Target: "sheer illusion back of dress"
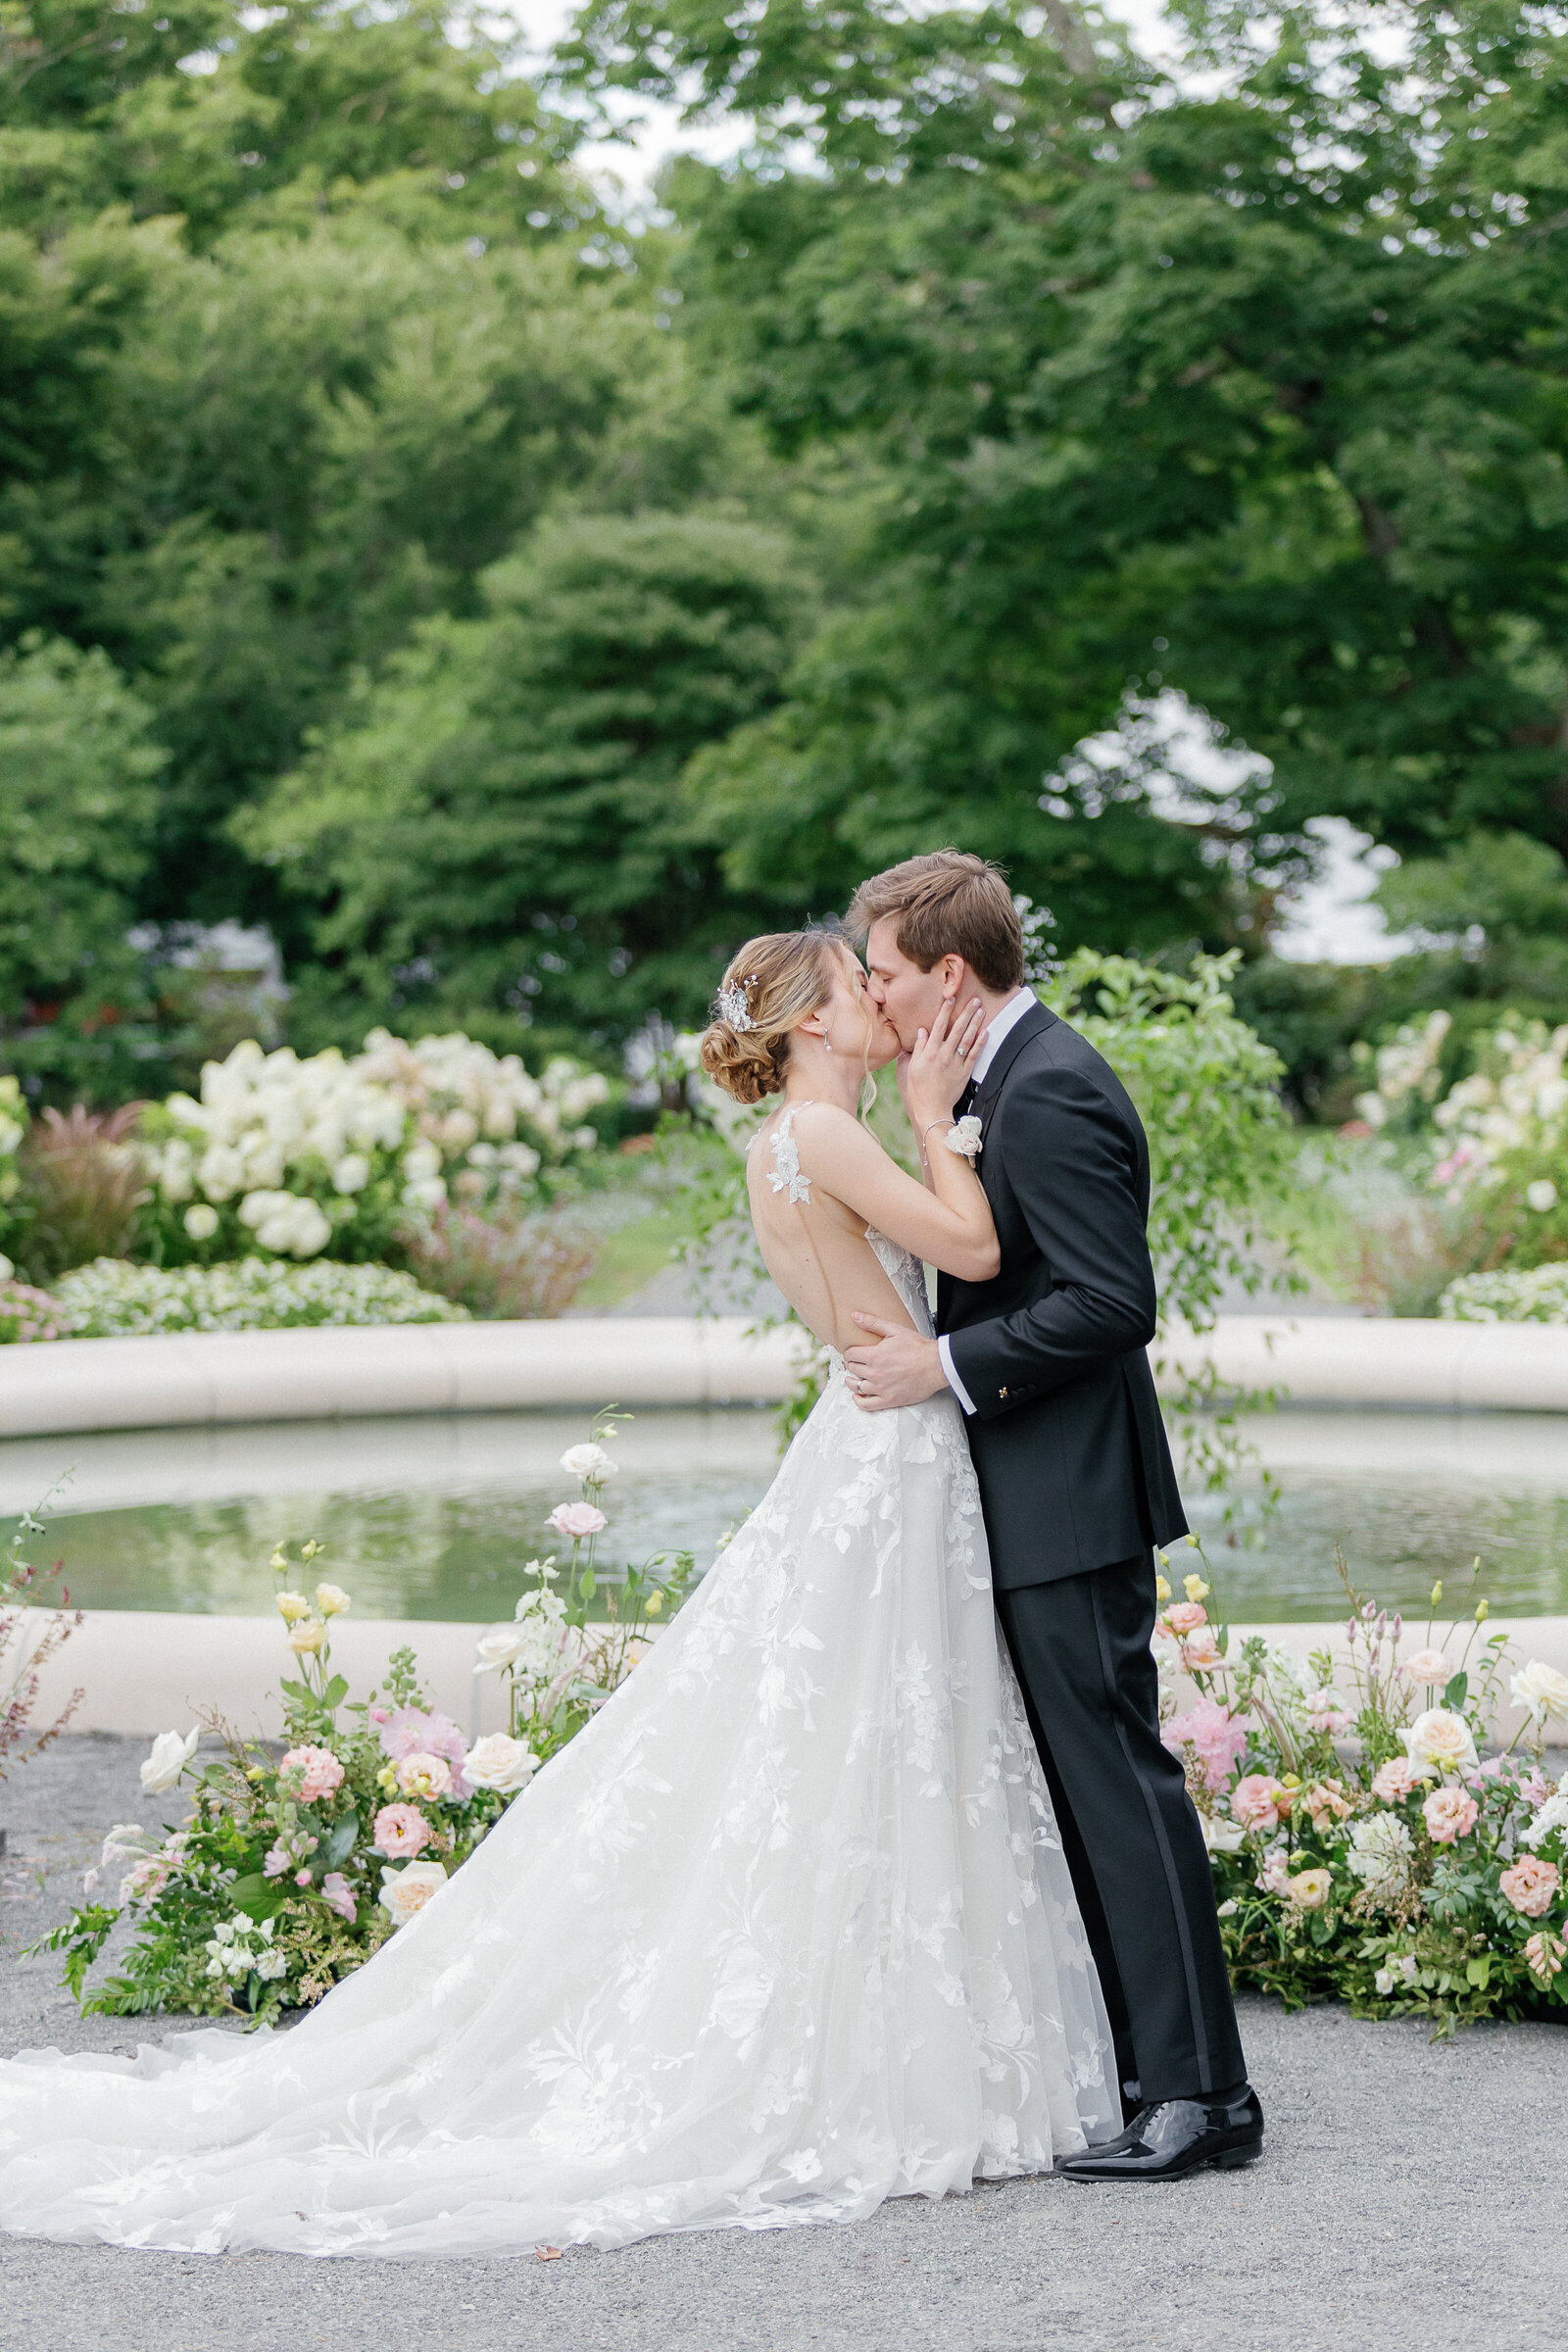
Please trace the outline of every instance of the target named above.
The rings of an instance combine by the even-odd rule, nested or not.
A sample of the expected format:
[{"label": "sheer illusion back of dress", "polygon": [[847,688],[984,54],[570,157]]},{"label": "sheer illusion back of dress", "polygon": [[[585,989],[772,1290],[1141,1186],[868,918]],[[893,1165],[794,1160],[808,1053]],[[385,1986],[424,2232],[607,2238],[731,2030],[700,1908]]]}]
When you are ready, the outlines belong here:
[{"label": "sheer illusion back of dress", "polygon": [[[39,2235],[213,2253],[250,2248],[380,2258],[526,2253],[542,2240],[611,2246],[662,2231],[852,2221],[894,2194],[964,2192],[974,2180],[1029,2173],[1120,2129],[1104,2011],[1036,1752],[998,1637],[978,1491],[954,1397],[868,1416],[855,1407],[838,1362],[770,1488],[644,1662],[572,1742],[544,1767],[448,1886],[296,2028],[246,2039],[201,2030],[123,2058],[28,2051],[0,2069],[0,2228]],[[852,1296],[864,1280],[921,1331],[929,1330],[920,1266],[864,1226],[817,1244],[833,1269],[840,1238],[855,1245]],[[767,1197],[802,1222],[817,1217],[785,1110],[770,1137]]]}]

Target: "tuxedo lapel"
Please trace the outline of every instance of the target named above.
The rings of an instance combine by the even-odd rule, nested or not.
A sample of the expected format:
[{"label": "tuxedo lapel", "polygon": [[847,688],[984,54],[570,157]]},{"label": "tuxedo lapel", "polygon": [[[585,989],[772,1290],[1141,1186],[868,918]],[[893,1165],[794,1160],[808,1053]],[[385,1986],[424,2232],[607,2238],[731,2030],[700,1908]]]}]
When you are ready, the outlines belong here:
[{"label": "tuxedo lapel", "polygon": [[982,1121],[982,1144],[993,1111],[1000,1097],[1006,1077],[1019,1053],[1028,1042],[1055,1024],[1058,1016],[1038,1004],[1021,1017],[1003,1041],[977,1094],[975,1107]]}]

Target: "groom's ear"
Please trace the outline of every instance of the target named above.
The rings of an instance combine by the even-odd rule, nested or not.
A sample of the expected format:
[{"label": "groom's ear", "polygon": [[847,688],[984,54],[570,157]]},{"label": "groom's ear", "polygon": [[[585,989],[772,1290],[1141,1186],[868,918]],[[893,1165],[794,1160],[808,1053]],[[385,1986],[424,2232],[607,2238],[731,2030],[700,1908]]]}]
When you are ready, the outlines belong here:
[{"label": "groom's ear", "polygon": [[944,999],[951,1002],[956,1000],[962,988],[965,968],[964,959],[957,955],[950,954],[941,958],[941,986]]}]

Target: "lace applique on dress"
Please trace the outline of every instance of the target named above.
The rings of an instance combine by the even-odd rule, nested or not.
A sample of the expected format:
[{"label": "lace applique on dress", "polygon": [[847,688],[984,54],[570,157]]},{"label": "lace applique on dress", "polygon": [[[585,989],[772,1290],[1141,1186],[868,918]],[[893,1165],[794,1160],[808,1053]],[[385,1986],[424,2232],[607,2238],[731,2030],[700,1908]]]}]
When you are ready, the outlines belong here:
[{"label": "lace applique on dress", "polygon": [[802,1173],[798,1146],[792,1133],[792,1124],[797,1108],[809,1104],[790,1105],[784,1112],[772,1135],[770,1148],[775,1166],[767,1178],[775,1195],[786,1190],[791,1203],[810,1205],[810,1180]]}]

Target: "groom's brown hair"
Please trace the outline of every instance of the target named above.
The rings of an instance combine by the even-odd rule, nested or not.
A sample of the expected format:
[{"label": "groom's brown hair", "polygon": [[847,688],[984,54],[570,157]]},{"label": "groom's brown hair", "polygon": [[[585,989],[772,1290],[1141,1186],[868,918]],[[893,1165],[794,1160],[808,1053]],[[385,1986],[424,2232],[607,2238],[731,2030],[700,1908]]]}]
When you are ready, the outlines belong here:
[{"label": "groom's brown hair", "polygon": [[947,849],[907,859],[863,881],[854,894],[844,921],[850,936],[862,943],[874,922],[897,915],[896,941],[900,952],[922,971],[929,971],[945,954],[961,955],[982,986],[999,995],[1018,988],[1024,977],[1023,935],[1019,916],[1001,868],[972,854]]}]

